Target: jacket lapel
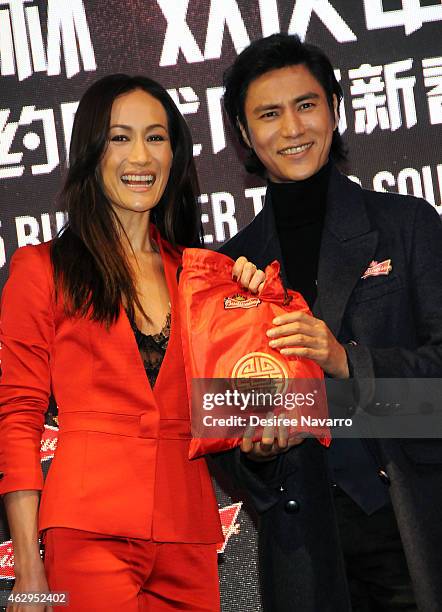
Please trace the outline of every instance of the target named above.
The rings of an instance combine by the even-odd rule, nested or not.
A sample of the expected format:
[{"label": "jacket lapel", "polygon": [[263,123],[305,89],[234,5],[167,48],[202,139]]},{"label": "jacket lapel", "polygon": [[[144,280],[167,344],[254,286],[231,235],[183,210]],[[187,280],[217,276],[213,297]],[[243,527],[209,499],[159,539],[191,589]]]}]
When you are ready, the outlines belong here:
[{"label": "jacket lapel", "polygon": [[323,319],[334,335],[338,337],[347,303],[356,284],[374,257],[378,239],[378,231],[372,231],[365,207],[362,190],[359,186],[340,174],[334,166],[331,174],[327,202],[327,209],[320,251],[318,275],[318,297],[313,309],[315,316]]},{"label": "jacket lapel", "polygon": [[284,286],[289,286],[288,279],[285,271],[280,242],[277,233],[276,225],[271,200],[270,191],[267,189],[265,204],[262,210],[256,217],[248,229],[249,240],[252,239],[257,241],[253,244],[247,245],[246,252],[250,254],[249,259],[263,270],[267,265],[276,260],[280,263],[280,273]]},{"label": "jacket lapel", "polygon": [[154,397],[161,396],[163,384],[169,382],[166,374],[170,375],[173,370],[172,368],[177,365],[177,358],[182,355],[181,346],[180,321],[179,314],[178,294],[177,271],[181,263],[181,258],[182,254],[181,250],[173,249],[168,242],[163,239],[155,226],[151,225],[151,235],[159,247],[162,260],[169,293],[171,316],[169,341],[158,374],[155,384],[152,390]]}]

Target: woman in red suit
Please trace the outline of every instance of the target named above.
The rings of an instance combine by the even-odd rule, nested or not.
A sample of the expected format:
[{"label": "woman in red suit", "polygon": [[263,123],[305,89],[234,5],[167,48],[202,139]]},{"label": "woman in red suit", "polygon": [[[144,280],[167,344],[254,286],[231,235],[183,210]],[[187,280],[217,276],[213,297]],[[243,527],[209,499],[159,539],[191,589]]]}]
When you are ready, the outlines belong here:
[{"label": "woman in red suit", "polygon": [[[82,612],[191,610],[213,612],[219,609],[216,544],[222,540],[218,511],[205,461],[187,461],[190,427],[180,330],[176,275],[180,262],[180,247],[200,244],[200,218],[195,195],[197,185],[189,129],[164,88],[147,78],[113,74],[95,83],[82,98],[74,122],[67,178],[61,196],[61,207],[69,211],[69,226],[51,243],[21,248],[14,254],[2,302],[1,340],[2,344],[0,490],[3,494],[14,546],[17,592],[68,591],[69,610]],[[58,448],[43,489],[39,450],[49,395],[53,394],[58,405],[60,426]],[[40,559],[37,533],[43,534],[46,550],[44,565]]]}]

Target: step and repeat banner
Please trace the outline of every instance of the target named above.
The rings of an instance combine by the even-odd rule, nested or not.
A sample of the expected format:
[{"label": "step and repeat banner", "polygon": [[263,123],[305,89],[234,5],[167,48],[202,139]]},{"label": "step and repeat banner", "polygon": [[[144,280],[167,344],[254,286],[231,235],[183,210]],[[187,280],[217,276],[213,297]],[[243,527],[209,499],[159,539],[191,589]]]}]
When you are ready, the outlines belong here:
[{"label": "step and repeat banner", "polygon": [[[207,247],[216,248],[251,220],[263,206],[264,183],[243,170],[234,138],[222,112],[222,73],[250,41],[278,32],[296,33],[309,42],[317,44],[328,53],[344,91],[340,129],[349,148],[349,161],[343,170],[366,188],[412,194],[425,198],[442,214],[442,195],[442,2],[437,0],[0,0],[0,287],[6,279],[10,257],[18,247],[51,239],[66,221],[66,212],[56,208],[55,199],[65,172],[73,118],[82,93],[95,79],[113,72],[142,73],[160,81],[167,88],[191,127],[201,189],[202,219]],[[255,519],[244,509],[241,498],[218,488],[220,507],[228,540],[219,556],[224,611],[260,610],[256,573]],[[0,587],[13,577],[12,552],[4,516],[0,517]],[[56,446],[56,426],[50,421],[41,447],[45,466]]]}]

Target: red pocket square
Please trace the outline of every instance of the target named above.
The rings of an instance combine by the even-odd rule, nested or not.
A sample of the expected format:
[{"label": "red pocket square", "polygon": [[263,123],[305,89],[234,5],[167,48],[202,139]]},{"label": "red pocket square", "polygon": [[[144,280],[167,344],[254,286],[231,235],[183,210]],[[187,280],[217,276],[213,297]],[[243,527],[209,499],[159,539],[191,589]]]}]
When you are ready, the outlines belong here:
[{"label": "red pocket square", "polygon": [[381,262],[378,262],[374,260],[371,262],[367,269],[364,273],[361,278],[365,279],[371,276],[388,275],[392,271],[391,260],[392,259],[388,259]]}]

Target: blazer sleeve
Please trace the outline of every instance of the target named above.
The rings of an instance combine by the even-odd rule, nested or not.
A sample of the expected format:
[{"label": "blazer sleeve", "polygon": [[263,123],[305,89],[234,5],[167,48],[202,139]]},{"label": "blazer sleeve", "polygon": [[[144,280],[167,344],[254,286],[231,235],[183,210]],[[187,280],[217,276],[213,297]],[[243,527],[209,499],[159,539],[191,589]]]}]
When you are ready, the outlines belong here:
[{"label": "blazer sleeve", "polygon": [[42,490],[43,480],[40,458],[40,445],[51,388],[50,359],[54,336],[54,321],[52,273],[47,245],[23,247],[16,252],[11,261],[9,278],[3,290],[1,306],[0,340],[1,344],[0,415],[0,471],[3,475],[0,481],[0,494],[18,490],[33,489]]},{"label": "blazer sleeve", "polygon": [[[284,464],[283,456],[277,457],[268,462],[256,462],[247,458],[246,454],[238,447],[221,453],[211,455],[207,458],[209,466],[214,465],[225,474],[236,489],[241,491],[241,496],[245,493],[258,513],[263,513],[279,501],[278,487],[288,474]],[[212,471],[216,477],[216,471]]]},{"label": "blazer sleeve", "polygon": [[384,348],[377,348],[364,345],[349,345],[345,347],[355,381],[362,381],[358,384],[359,404],[362,408],[371,403],[376,394],[375,378],[442,378],[442,224],[438,214],[426,201],[418,200],[416,206],[410,250],[409,271],[417,347],[412,349],[395,346]]}]

